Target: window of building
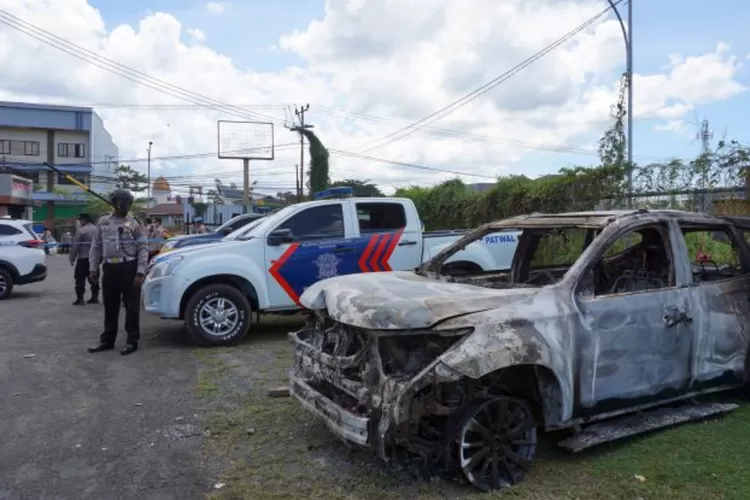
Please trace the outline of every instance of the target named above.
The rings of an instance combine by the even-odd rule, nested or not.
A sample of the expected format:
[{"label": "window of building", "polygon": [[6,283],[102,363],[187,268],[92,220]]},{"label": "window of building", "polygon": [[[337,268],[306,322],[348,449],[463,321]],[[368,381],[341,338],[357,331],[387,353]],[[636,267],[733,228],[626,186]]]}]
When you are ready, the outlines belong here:
[{"label": "window of building", "polygon": [[290,229],[295,240],[323,239],[334,238],[344,238],[345,234],[344,229],[343,209],[340,203],[339,204],[325,205],[306,209],[293,216],[277,228],[280,229]]},{"label": "window of building", "polygon": [[374,202],[368,203],[357,203],[356,206],[360,233],[365,234],[392,231],[403,229],[406,225],[406,216],[403,204],[399,203]]},{"label": "window of building", "polygon": [[71,143],[58,143],[58,157],[66,157],[85,158],[85,145],[78,143],[75,144]]},{"label": "window of building", "polygon": [[4,140],[0,140],[0,154],[26,156],[39,156],[40,152],[40,143],[36,141]]},{"label": "window of building", "polygon": [[[88,175],[84,174],[67,174],[69,175],[83,184],[88,185],[89,181]],[[76,185],[69,181],[64,175],[58,174],[57,184],[60,185]]]},{"label": "window of building", "polygon": [[687,247],[689,257],[692,263],[693,278],[696,283],[716,281],[740,276],[743,272],[743,264],[740,248],[732,232],[727,227],[710,227],[689,225],[684,225],[680,227]]},{"label": "window of building", "polygon": [[23,141],[23,145],[24,155],[31,156],[38,156],[40,153],[40,143],[37,141]]}]

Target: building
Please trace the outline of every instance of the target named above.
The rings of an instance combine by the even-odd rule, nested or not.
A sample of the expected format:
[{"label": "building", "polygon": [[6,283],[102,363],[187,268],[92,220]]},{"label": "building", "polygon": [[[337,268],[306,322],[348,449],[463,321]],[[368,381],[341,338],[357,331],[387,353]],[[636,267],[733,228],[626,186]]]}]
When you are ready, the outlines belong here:
[{"label": "building", "polygon": [[158,205],[167,204],[173,204],[174,200],[172,196],[171,186],[165,177],[160,176],[153,182],[151,190],[151,198],[148,203],[149,205],[154,207]]},{"label": "building", "polygon": [[33,190],[32,181],[28,178],[7,173],[0,173],[0,217],[7,216],[18,219],[32,219],[32,198]]},{"label": "building", "polygon": [[0,101],[0,170],[29,178],[33,183],[32,199],[34,203],[33,219],[51,225],[56,220],[72,218],[82,210],[88,199],[83,190],[44,166],[46,161],[98,192],[105,192],[114,188],[115,176],[114,172],[118,159],[118,149],[99,116],[91,108],[10,102]]}]

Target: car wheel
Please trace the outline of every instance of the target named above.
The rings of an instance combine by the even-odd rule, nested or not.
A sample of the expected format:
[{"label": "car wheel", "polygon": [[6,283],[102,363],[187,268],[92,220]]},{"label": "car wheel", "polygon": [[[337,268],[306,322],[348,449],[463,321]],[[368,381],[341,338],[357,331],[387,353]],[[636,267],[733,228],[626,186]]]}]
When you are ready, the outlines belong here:
[{"label": "car wheel", "polygon": [[0,268],[0,300],[6,299],[12,292],[14,285],[13,278],[9,271],[3,268]]},{"label": "car wheel", "polygon": [[469,404],[464,410],[454,432],[455,439],[454,446],[457,463],[466,479],[474,486],[483,491],[493,491],[521,482],[530,468],[536,453],[537,441],[536,423],[532,414],[527,405],[522,400],[510,397],[496,397]]},{"label": "car wheel", "polygon": [[186,305],[185,316],[187,329],[192,338],[202,346],[224,346],[232,344],[242,339],[250,329],[252,309],[248,300],[241,291],[231,285],[221,284],[206,285],[193,294]]}]

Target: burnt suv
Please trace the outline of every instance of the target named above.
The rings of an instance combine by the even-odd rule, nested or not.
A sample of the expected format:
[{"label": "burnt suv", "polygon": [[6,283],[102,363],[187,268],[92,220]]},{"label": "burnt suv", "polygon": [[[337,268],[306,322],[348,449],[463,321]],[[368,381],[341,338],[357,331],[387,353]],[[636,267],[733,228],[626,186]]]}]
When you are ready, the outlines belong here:
[{"label": "burnt suv", "polygon": [[[696,404],[693,396],[745,386],[750,317],[750,249],[743,236],[748,225],[741,219],[719,218],[679,211],[622,211],[523,216],[486,224],[460,239],[413,272],[395,272],[335,277],[310,286],[300,300],[311,312],[307,326],[289,335],[296,348],[290,393],[307,410],[323,419],[335,434],[388,460],[396,449],[418,454],[428,461],[462,473],[471,484],[485,491],[521,482],[535,457],[538,431],[571,428],[574,433],[558,444],[572,451],[657,428],[732,411],[736,404],[711,402]],[[441,273],[442,265],[453,253],[488,234],[504,230],[522,231],[511,269],[452,276]]]}]

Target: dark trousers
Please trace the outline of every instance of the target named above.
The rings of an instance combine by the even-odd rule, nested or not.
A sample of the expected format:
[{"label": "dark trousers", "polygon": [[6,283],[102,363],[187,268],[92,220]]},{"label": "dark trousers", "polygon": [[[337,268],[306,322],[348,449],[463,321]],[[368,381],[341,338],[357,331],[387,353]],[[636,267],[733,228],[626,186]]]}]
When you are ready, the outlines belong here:
[{"label": "dark trousers", "polygon": [[137,344],[140,337],[139,317],[140,313],[140,290],[133,286],[137,270],[137,261],[132,261],[115,264],[103,263],[102,287],[104,308],[104,331],[100,338],[101,342],[112,345],[115,341],[117,335],[119,319],[119,313],[121,305],[125,305],[125,329],[127,336],[127,343]]},{"label": "dark trousers", "polygon": [[[74,271],[75,291],[77,298],[81,300],[84,298],[85,290],[85,285],[88,280],[89,272],[90,271],[88,258],[78,258],[75,265]],[[98,282],[90,283],[91,298],[98,298],[99,286]]]}]

